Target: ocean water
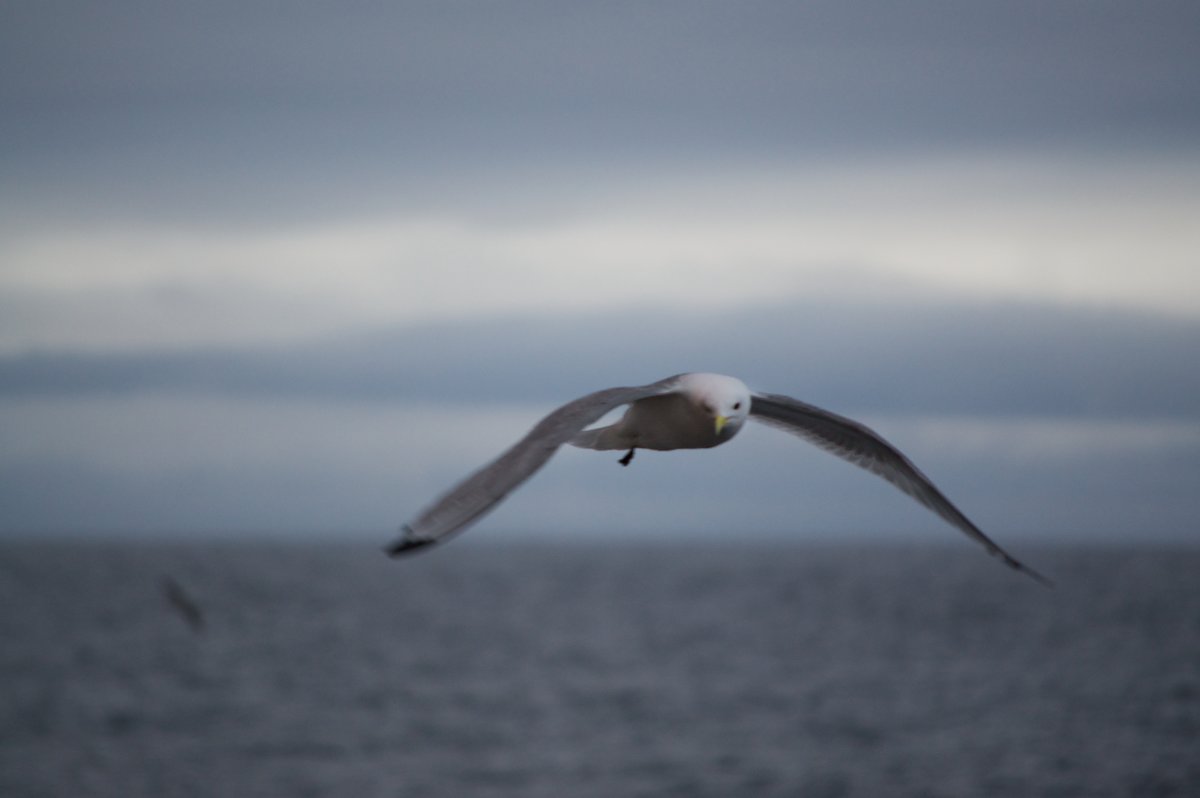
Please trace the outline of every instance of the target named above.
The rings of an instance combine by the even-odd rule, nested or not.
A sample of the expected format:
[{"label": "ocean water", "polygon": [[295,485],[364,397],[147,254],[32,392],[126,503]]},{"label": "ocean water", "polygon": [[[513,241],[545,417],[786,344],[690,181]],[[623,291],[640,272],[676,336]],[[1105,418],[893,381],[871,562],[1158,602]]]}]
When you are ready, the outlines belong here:
[{"label": "ocean water", "polygon": [[968,547],[661,543],[502,544],[466,538],[423,556],[392,562],[370,543],[288,544],[4,543],[0,554],[0,796],[521,796],[525,798],[648,796],[1200,796],[1200,549],[1043,548],[1020,552],[1058,583],[1048,590]]}]

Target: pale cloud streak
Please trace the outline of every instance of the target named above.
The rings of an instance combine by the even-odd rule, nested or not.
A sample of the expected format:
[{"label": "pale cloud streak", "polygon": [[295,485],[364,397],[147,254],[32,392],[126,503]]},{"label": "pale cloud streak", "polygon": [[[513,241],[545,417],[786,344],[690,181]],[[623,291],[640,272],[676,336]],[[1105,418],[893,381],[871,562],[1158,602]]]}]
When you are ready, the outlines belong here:
[{"label": "pale cloud streak", "polygon": [[1194,253],[1200,250],[1200,162],[1167,171],[1096,165],[1046,172],[1037,160],[1007,164],[942,162],[760,174],[751,172],[628,186],[623,193],[600,191],[574,211],[501,220],[480,216],[386,214],[293,227],[211,229],[87,227],[9,231],[0,288],[13,310],[0,326],[0,348],[11,352],[34,347],[97,349],[246,344],[291,341],[387,325],[529,313],[554,314],[731,308],[817,297],[898,303],[920,296],[1033,300],[1200,317],[1200,285]]}]

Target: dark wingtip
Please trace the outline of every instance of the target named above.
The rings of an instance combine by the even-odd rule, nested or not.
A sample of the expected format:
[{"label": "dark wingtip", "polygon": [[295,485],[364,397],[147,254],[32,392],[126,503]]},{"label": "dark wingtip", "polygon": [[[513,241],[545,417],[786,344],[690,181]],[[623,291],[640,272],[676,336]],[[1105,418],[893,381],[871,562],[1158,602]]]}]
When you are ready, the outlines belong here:
[{"label": "dark wingtip", "polygon": [[1013,569],[1024,573],[1045,587],[1050,588],[1054,587],[1054,582],[1037,571],[1025,565],[1011,556],[1004,555],[1004,561]]},{"label": "dark wingtip", "polygon": [[411,527],[405,525],[401,531],[401,537],[393,543],[385,547],[385,551],[389,556],[394,558],[404,556],[415,552],[433,545],[437,541],[433,539],[416,537]]},{"label": "dark wingtip", "polygon": [[162,590],[167,601],[179,614],[194,632],[201,633],[205,630],[205,617],[202,609],[188,594],[174,578],[168,575],[161,580]]},{"label": "dark wingtip", "polygon": [[1055,588],[1055,583],[1051,579],[1028,567],[1022,565],[1021,570],[1027,574],[1044,587],[1049,588]]}]

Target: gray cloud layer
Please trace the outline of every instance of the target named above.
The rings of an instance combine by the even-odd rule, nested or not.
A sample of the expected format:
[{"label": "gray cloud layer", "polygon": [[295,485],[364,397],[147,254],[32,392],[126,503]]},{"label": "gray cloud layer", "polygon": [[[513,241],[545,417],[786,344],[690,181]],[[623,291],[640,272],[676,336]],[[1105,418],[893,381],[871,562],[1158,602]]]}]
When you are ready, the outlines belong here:
[{"label": "gray cloud layer", "polygon": [[161,392],[387,402],[432,401],[468,404],[552,402],[610,385],[652,380],[678,370],[719,370],[737,374],[762,388],[871,411],[1016,415],[1029,414],[1147,417],[1196,415],[1200,376],[1192,361],[1200,346],[1200,324],[1166,318],[1017,303],[851,306],[805,303],[720,313],[710,317],[640,312],[569,319],[551,316],[489,319],[472,324],[428,324],[279,348],[99,354],[62,352],[30,353],[0,358],[0,396],[95,396]]},{"label": "gray cloud layer", "polygon": [[1068,150],[1192,149],[1200,134],[1194,32],[1200,28],[1200,9],[1193,3],[753,3],[749,4],[617,3],[564,6],[557,3],[359,5],[210,3],[194,8],[143,2],[48,3],[10,5],[0,30],[0,164],[29,204],[48,191],[60,208],[78,192],[105,199],[108,211],[224,213],[227,219],[293,207],[301,195],[310,210],[367,206],[381,194],[460,195],[464,173],[474,185],[496,171],[508,182],[530,171],[625,168],[726,159],[764,161],[837,152],[852,158],[871,151],[1049,147]]},{"label": "gray cloud layer", "polygon": [[[953,127],[1025,131],[1041,126],[1103,133],[1095,125],[1195,125],[1200,119],[1192,98],[1193,35],[1200,13],[1192,3],[972,3],[752,3],[748,4],[614,3],[569,7],[543,1],[505,4],[407,3],[360,5],[292,4],[284,14],[275,4],[211,3],[191,9],[140,2],[91,4],[48,2],[7,9],[0,97],[17,105],[85,108],[88,104],[241,109],[322,104],[398,111],[412,120],[479,114],[606,117],[616,112],[689,122],[735,120],[762,114],[800,129],[827,125],[831,117],[898,118],[915,129],[953,135]],[[957,109],[954,121],[930,119],[930,111]]]}]

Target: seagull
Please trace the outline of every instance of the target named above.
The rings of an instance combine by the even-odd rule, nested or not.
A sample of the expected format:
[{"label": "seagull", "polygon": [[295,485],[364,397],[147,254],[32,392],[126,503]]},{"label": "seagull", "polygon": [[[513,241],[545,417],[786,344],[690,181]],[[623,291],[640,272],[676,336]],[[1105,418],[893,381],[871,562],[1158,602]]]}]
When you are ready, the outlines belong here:
[{"label": "seagull", "polygon": [[[969,520],[906,456],[871,429],[858,422],[784,395],[753,392],[738,378],[708,373],[684,373],[642,386],[608,388],[575,399],[548,414],[508,450],[452,488],[401,529],[401,537],[385,549],[393,557],[419,552],[468,528],[537,471],[564,444],[595,450],[625,451],[619,462],[628,467],[637,449],[665,451],[716,447],[732,439],[750,418],[799,437],[890,482],[976,542],[1008,566],[1049,586],[1048,579],[1010,555]],[[607,413],[628,404],[625,414],[612,425],[587,429]]]},{"label": "seagull", "polygon": [[165,576],[161,582],[163,594],[168,603],[188,625],[194,633],[202,633],[205,628],[205,617],[201,608],[175,579],[170,576]]}]

